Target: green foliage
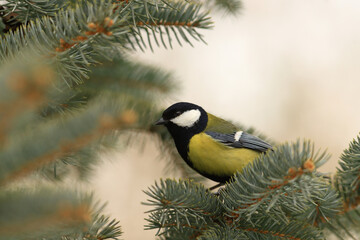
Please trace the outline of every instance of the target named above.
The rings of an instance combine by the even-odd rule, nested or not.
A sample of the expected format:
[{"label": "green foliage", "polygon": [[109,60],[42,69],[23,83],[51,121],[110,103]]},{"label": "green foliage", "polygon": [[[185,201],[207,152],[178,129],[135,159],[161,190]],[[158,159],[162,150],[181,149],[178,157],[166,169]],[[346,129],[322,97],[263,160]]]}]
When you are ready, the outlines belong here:
[{"label": "green foliage", "polygon": [[230,227],[226,225],[222,228],[211,228],[203,232],[204,233],[197,238],[200,240],[208,240],[227,239],[242,240],[249,239],[245,234],[244,232],[238,229],[235,229]]},{"label": "green foliage", "polygon": [[345,212],[343,212],[336,218],[330,221],[326,226],[326,227],[329,231],[329,233],[333,233],[334,234],[340,239],[358,239],[358,236],[360,236],[360,211],[359,207],[352,209]]},{"label": "green foliage", "polygon": [[68,191],[55,191],[48,189],[42,189],[34,191],[30,191],[26,189],[20,189],[15,191],[11,190],[2,192],[0,196],[0,229],[1,235],[0,239],[38,239],[46,234],[50,235],[63,234],[67,232],[74,232],[78,231],[79,223],[83,228],[89,223],[90,217],[90,212],[89,210],[91,202],[90,198],[83,199],[79,199],[76,194]]},{"label": "green foliage", "polygon": [[[66,176],[74,176],[81,180],[86,179],[98,161],[98,153],[118,144],[128,146],[126,141],[118,143],[119,136],[133,132],[147,132],[159,111],[159,99],[163,99],[177,89],[172,75],[157,68],[136,62],[127,55],[133,49],[146,47],[144,36],[148,38],[148,46],[152,48],[150,37],[156,42],[166,43],[175,35],[180,44],[183,40],[191,45],[191,39],[202,40],[198,29],[209,29],[212,23],[206,11],[198,4],[158,0],[144,1],[112,1],[108,0],[74,1],[17,1],[9,0],[0,9],[1,31],[5,33],[0,39],[0,200],[0,239],[119,239],[121,232],[119,222],[101,214],[102,207],[98,209],[89,199],[75,192],[60,188],[56,191],[43,187],[44,177],[59,182],[46,184],[59,184]],[[37,191],[32,190],[37,182]]]},{"label": "green foliage", "polygon": [[148,229],[158,229],[158,234],[163,239],[320,239],[324,239],[328,230],[335,232],[339,237],[343,231],[352,236],[350,231],[359,227],[359,214],[354,210],[347,212],[343,207],[342,194],[334,188],[328,178],[315,170],[327,160],[329,156],[325,153],[315,152],[313,147],[308,141],[302,142],[298,141],[293,144],[285,144],[275,147],[274,150],[262,155],[234,176],[232,180],[215,195],[207,190],[200,183],[169,180],[163,181],[149,189],[146,193],[150,198],[145,204],[152,206],[148,220]]},{"label": "green foliage", "polygon": [[243,4],[241,0],[196,0],[196,2],[204,4],[206,7],[212,11],[214,11],[227,15],[236,15],[240,13],[242,8],[243,8]]},{"label": "green foliage", "polygon": [[[24,23],[34,19],[39,18],[43,16],[55,16],[56,12],[57,12],[68,5],[69,1],[46,0],[26,1],[9,0],[1,5],[5,8],[3,11],[5,16],[11,12],[15,12],[14,20]],[[12,10],[8,12],[6,9]]]},{"label": "green foliage", "polygon": [[340,166],[336,178],[336,186],[341,193],[348,206],[358,205],[360,198],[360,180],[359,176],[360,168],[360,136],[359,136],[351,142],[349,148],[345,150],[341,157],[341,161],[339,162]]},{"label": "green foliage", "polygon": [[[144,193],[153,199],[143,204],[153,206],[154,209],[149,211],[150,215],[148,221],[149,222],[148,229],[158,229],[158,233],[164,239],[185,239],[198,237],[198,239],[277,239],[284,234],[284,239],[295,239],[299,237],[303,239],[320,239],[320,232],[304,223],[295,221],[288,223],[280,223],[273,218],[270,214],[253,222],[241,219],[235,223],[229,218],[222,200],[213,194],[207,191],[203,186],[190,181],[176,181],[168,179],[159,181],[161,182]],[[294,232],[295,228],[297,232]]]},{"label": "green foliage", "polygon": [[93,68],[89,77],[91,78],[79,87],[80,90],[92,96],[99,94],[98,88],[102,89],[101,93],[107,93],[119,95],[130,96],[133,98],[142,98],[144,102],[149,100],[158,102],[159,96],[172,93],[176,91],[178,87],[173,80],[174,78],[170,73],[162,71],[161,69],[143,64],[137,63],[136,64],[128,60],[121,58],[116,58],[110,62],[106,62],[100,66]]},{"label": "green foliage", "polygon": [[[135,44],[141,48],[146,45],[139,30],[144,30],[149,39],[151,31],[157,43],[156,33],[158,31],[162,42],[165,46],[164,36],[168,36],[170,42],[170,28],[180,43],[180,38],[191,44],[189,38],[184,31],[197,40],[201,39],[201,35],[194,28],[208,28],[212,25],[207,13],[200,13],[200,5],[188,4],[183,1],[170,6],[161,2],[152,5],[146,1],[132,1],[128,3],[121,3],[114,6],[110,0],[94,1],[82,1],[74,8],[61,9],[53,16],[49,14],[29,22],[18,30],[5,36],[0,42],[1,47],[0,54],[0,63],[19,53],[25,45],[37,51],[40,55],[51,56],[50,60],[54,62],[61,77],[70,86],[74,83],[79,84],[88,76],[89,66],[99,63],[99,58],[112,58],[120,49],[127,50],[131,45],[134,49]],[[24,4],[27,6],[32,4]]]},{"label": "green foliage", "polygon": [[217,201],[216,197],[209,193],[202,185],[194,183],[193,184],[187,180],[178,182],[169,179],[165,180],[161,180],[159,185],[156,182],[154,187],[150,188],[145,193],[149,196],[154,199],[144,204],[156,207],[148,212],[151,213],[149,221],[150,222],[149,229],[158,228],[159,230],[163,227],[165,235],[169,231],[173,230],[183,232],[184,229],[191,228],[191,223],[196,222],[197,224],[197,228],[202,228],[206,226],[208,222],[211,222],[211,218],[221,213],[220,203]]},{"label": "green foliage", "polygon": [[341,240],[344,235],[352,237],[353,239],[357,239],[351,231],[352,229],[358,237],[360,234],[360,209],[359,205],[360,201],[360,135],[350,143],[350,144],[348,149],[344,150],[344,151],[339,162],[340,167],[339,167],[335,177],[334,185],[341,196],[343,203],[343,209],[342,213],[339,217],[332,220],[329,229],[337,235]]},{"label": "green foliage", "polygon": [[118,221],[112,220],[108,217],[101,214],[105,207],[105,204],[99,207],[99,203],[94,203],[91,196],[86,196],[85,200],[91,204],[92,211],[91,213],[92,223],[88,223],[83,227],[86,231],[82,230],[82,231],[72,231],[63,232],[61,236],[54,235],[47,237],[41,239],[48,240],[72,240],[87,239],[91,240],[106,239],[117,239],[121,236],[122,232]]},{"label": "green foliage", "polygon": [[224,11],[225,13],[236,14],[237,14],[242,7],[242,2],[238,0],[213,0],[213,4],[215,5],[216,9],[220,9]]},{"label": "green foliage", "polygon": [[[170,8],[166,5],[167,7],[149,4],[145,0],[145,7],[140,10],[134,10],[135,15],[132,31],[132,38],[129,38],[131,46],[135,49],[135,45],[131,42],[136,42],[138,47],[143,50],[143,47],[147,46],[141,34],[141,30],[145,30],[147,37],[147,42],[152,51],[153,49],[151,39],[151,35],[158,47],[160,41],[166,49],[167,48],[166,41],[172,49],[172,40],[171,35],[173,34],[179,44],[182,45],[181,40],[183,40],[192,46],[192,44],[189,37],[205,42],[201,34],[195,28],[200,28],[207,29],[211,27],[212,23],[206,13],[200,13],[201,5],[190,4],[190,5],[185,2],[175,2]],[[160,40],[158,40],[158,36]]]}]

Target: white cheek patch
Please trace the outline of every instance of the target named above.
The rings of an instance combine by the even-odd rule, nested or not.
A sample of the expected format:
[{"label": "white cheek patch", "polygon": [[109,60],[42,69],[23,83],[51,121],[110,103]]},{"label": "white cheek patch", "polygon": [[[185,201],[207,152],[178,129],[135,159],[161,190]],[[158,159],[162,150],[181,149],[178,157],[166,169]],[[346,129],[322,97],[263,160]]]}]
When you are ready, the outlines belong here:
[{"label": "white cheek patch", "polygon": [[235,141],[239,141],[239,140],[241,137],[243,133],[243,131],[239,131],[235,133],[234,137]]},{"label": "white cheek patch", "polygon": [[181,127],[191,127],[200,119],[201,113],[198,109],[194,109],[192,110],[186,111],[180,115],[170,120],[172,122],[177,125]]}]

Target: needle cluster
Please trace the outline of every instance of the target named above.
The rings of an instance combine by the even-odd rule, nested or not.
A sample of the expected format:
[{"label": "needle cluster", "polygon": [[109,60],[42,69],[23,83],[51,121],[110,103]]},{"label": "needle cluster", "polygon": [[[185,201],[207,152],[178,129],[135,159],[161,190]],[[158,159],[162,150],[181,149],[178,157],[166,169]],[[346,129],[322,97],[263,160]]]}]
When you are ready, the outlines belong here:
[{"label": "needle cluster", "polygon": [[138,49],[153,48],[153,42],[160,46],[172,46],[173,38],[181,44],[203,39],[200,30],[212,28],[212,23],[207,10],[199,4],[184,1],[146,0],[80,0],[76,1],[40,0],[33,1],[21,0],[8,0],[0,6],[0,225],[0,239],[119,239],[122,232],[118,221],[105,216],[91,198],[65,187],[62,180],[69,179],[85,180],[90,176],[98,161],[98,154],[115,146],[129,146],[124,136],[130,132],[146,132],[158,112],[160,100],[167,96],[177,88],[172,75],[156,67],[134,61],[128,54]]}]

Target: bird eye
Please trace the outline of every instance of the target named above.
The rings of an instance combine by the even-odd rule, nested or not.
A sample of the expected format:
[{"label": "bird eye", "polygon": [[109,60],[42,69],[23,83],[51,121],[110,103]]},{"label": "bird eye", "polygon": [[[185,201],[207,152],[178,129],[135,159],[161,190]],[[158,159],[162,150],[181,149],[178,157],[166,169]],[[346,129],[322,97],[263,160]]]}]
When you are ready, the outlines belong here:
[{"label": "bird eye", "polygon": [[174,115],[176,117],[180,115],[181,115],[182,112],[181,111],[177,111]]}]

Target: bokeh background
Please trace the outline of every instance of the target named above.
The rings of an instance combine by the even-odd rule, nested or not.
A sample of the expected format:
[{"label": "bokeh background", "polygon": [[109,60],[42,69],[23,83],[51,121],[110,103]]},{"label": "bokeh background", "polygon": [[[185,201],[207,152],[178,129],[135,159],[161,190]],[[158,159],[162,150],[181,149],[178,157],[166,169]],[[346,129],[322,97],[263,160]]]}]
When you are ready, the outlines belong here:
[{"label": "bokeh background", "polygon": [[[155,48],[154,51],[138,52],[132,57],[173,72],[182,88],[170,98],[164,101],[164,107],[178,101],[188,101],[203,106],[207,111],[257,129],[279,143],[301,139],[311,139],[317,149],[326,149],[333,157],[321,170],[325,172],[335,172],[340,153],[359,132],[360,118],[360,37],[360,0],[243,0],[244,7],[238,16],[214,15],[215,29],[202,32],[208,45],[193,42],[195,47],[175,45],[173,49]],[[164,171],[167,162],[161,159],[161,154],[152,138],[140,136],[146,144],[141,149],[134,146],[125,152],[120,149],[102,156],[103,162],[88,186],[89,190],[95,191],[97,197],[108,202],[106,212],[120,220],[124,232],[123,239],[154,239],[155,231],[143,231],[146,217],[145,211],[151,209],[140,204],[147,199],[143,191],[161,177],[177,177],[176,173]]]}]

